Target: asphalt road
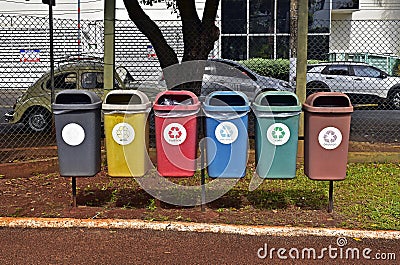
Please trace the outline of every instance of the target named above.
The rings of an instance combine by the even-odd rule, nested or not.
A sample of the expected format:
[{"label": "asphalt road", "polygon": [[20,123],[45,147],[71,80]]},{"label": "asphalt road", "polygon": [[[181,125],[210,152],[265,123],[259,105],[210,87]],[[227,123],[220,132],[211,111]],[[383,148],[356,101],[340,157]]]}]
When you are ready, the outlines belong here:
[{"label": "asphalt road", "polygon": [[278,237],[274,236],[251,236],[231,234],[144,230],[126,229],[106,229],[70,228],[66,229],[56,228],[34,229],[12,228],[0,228],[0,264],[139,264],[268,264],[319,264],[323,262],[329,264],[399,264],[400,254],[400,245],[398,240],[345,238],[310,236]]},{"label": "asphalt road", "polygon": [[392,143],[400,141],[400,110],[355,110],[352,115],[351,126],[351,140],[358,141],[377,142],[381,142]]}]

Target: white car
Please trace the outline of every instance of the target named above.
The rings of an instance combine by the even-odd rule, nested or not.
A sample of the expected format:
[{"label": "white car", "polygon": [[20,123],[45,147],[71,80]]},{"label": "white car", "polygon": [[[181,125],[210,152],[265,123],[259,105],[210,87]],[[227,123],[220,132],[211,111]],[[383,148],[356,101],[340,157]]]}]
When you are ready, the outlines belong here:
[{"label": "white car", "polygon": [[307,78],[307,95],[319,91],[328,91],[343,92],[349,96],[353,104],[371,104],[388,103],[391,108],[400,109],[400,77],[394,77],[375,67],[364,63],[344,62],[332,62],[312,65],[308,65]]}]

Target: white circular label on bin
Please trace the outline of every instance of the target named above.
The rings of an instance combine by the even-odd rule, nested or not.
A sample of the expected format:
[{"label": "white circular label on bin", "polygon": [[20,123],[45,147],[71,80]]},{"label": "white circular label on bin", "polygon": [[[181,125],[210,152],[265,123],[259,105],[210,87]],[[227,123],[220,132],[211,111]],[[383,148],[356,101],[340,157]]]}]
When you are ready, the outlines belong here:
[{"label": "white circular label on bin", "polygon": [[185,127],[178,123],[171,123],[165,127],[163,134],[165,141],[171,145],[179,145],[183,143],[186,140],[187,134]]},{"label": "white circular label on bin", "polygon": [[231,122],[222,122],[216,127],[215,132],[215,136],[218,141],[223,144],[230,144],[236,141],[236,140],[238,136],[238,130],[236,126],[236,125]]},{"label": "white circular label on bin", "polygon": [[133,128],[130,124],[126,123],[117,123],[113,128],[112,132],[112,136],[115,142],[121,145],[127,145],[131,143],[134,140],[135,136],[135,132]]},{"label": "white circular label on bin", "polygon": [[267,138],[270,143],[278,146],[283,145],[288,142],[288,141],[290,137],[290,130],[287,125],[286,125],[282,123],[273,123],[267,130]]},{"label": "white circular label on bin", "polygon": [[78,124],[74,123],[69,123],[63,127],[61,134],[62,138],[66,144],[67,144],[71,146],[77,146],[81,144],[84,141],[85,137],[85,132],[83,128],[83,127]]},{"label": "white circular label on bin", "polygon": [[341,131],[337,128],[333,127],[327,127],[323,129],[319,132],[318,138],[319,144],[325,149],[331,150],[335,149],[341,144],[342,140],[342,135]]}]

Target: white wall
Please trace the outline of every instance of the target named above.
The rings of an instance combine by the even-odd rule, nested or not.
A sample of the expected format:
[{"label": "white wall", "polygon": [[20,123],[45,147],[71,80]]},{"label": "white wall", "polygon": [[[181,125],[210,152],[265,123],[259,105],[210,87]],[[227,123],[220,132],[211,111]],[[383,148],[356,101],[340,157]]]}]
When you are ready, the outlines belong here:
[{"label": "white wall", "polygon": [[360,0],[360,10],[353,12],[332,11],[332,24],[330,42],[330,52],[345,52],[352,53],[359,52],[366,53],[387,54],[400,56],[400,2],[392,0]]}]

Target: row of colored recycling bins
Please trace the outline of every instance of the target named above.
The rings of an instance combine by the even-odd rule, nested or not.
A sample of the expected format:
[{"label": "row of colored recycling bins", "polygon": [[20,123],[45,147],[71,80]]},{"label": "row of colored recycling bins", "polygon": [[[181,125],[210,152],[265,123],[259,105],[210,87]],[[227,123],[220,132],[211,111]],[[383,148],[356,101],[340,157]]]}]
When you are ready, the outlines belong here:
[{"label": "row of colored recycling bins", "polygon": [[144,93],[134,90],[117,90],[109,92],[103,101],[92,92],[79,90],[65,90],[56,95],[53,107],[55,118],[60,174],[68,177],[93,176],[100,171],[101,159],[101,109],[104,115],[104,126],[108,174],[115,177],[130,176],[137,177],[145,175],[152,165],[148,155],[149,129],[148,115],[153,107],[155,118],[155,131],[158,174],[165,177],[189,177],[194,175],[197,167],[198,132],[201,128],[198,117],[201,110],[205,116],[205,138],[207,169],[208,175],[213,178],[240,178],[245,176],[248,156],[248,114],[252,109],[256,117],[255,132],[256,173],[262,178],[290,179],[295,177],[298,140],[299,117],[303,108],[305,114],[304,159],[305,174],[310,178],[316,180],[343,180],[346,175],[346,168],[351,114],[353,108],[348,97],[341,93],[322,92],[310,95],[302,107],[296,95],[290,92],[274,91],[260,93],[251,105],[245,94],[234,91],[217,91],[207,95],[202,105],[193,93],[186,91],[165,91],[158,94],[153,104]]}]

